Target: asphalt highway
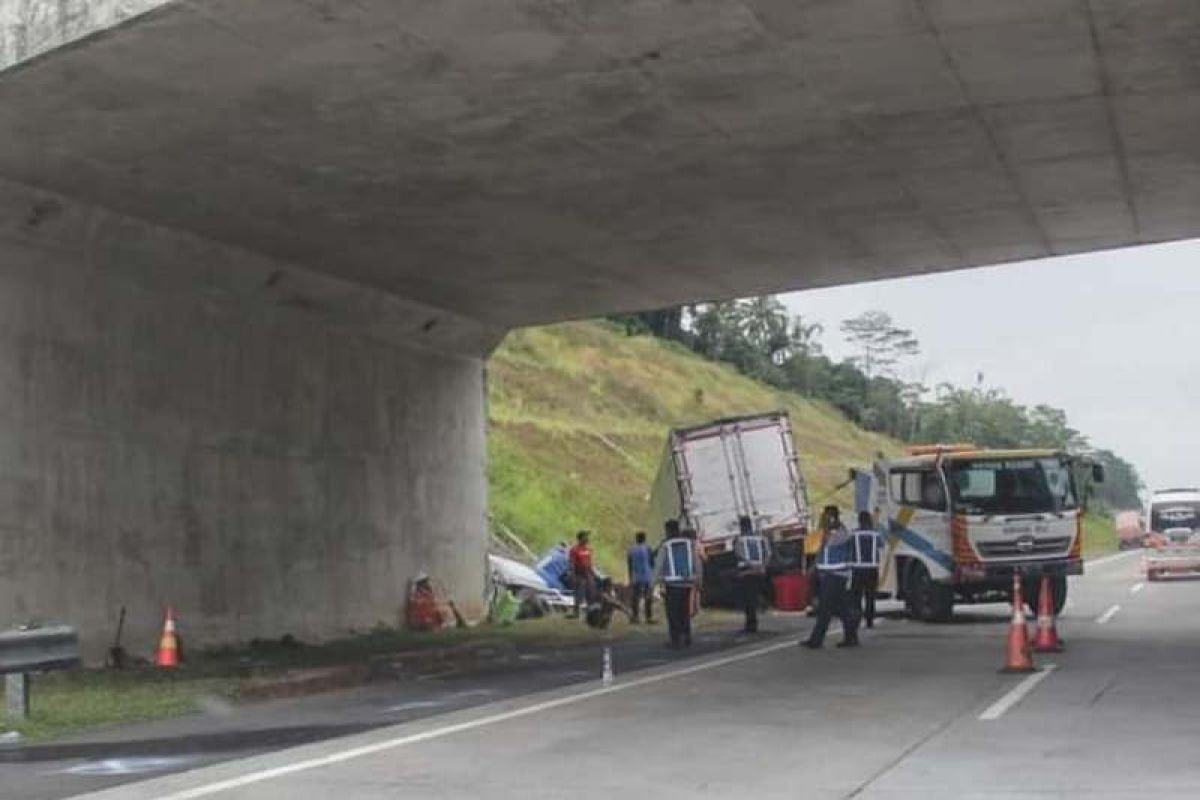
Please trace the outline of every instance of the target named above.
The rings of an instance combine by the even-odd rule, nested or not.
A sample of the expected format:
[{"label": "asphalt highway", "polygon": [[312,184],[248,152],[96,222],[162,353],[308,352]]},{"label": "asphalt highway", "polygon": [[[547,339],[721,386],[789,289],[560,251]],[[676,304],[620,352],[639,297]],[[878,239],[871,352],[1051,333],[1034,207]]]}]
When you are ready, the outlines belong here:
[{"label": "asphalt highway", "polygon": [[529,693],[477,697],[472,708],[437,709],[421,718],[128,783],[87,795],[96,800],[232,800],[432,798],[677,797],[933,798],[1122,797],[1200,797],[1200,581],[1144,583],[1135,553],[1090,565],[1086,576],[1072,580],[1071,598],[1059,625],[1068,649],[1037,659],[1043,670],[1031,676],[1000,675],[1009,609],[1000,605],[964,607],[950,625],[928,625],[891,616],[865,635],[861,649],[808,651],[795,645],[795,631],[684,660],[621,669],[610,687],[591,677]]}]

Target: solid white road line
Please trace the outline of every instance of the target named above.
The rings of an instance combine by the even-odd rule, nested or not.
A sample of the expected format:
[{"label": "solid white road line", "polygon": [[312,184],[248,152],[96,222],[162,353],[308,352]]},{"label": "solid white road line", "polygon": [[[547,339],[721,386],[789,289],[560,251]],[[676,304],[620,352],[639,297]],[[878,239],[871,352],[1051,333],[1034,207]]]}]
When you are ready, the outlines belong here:
[{"label": "solid white road line", "polygon": [[1030,675],[1023,680],[1002,697],[980,714],[979,719],[985,721],[993,721],[1001,717],[1027,695],[1056,668],[1056,664],[1048,664],[1039,672]]},{"label": "solid white road line", "polygon": [[1129,550],[1095,559],[1086,560],[1085,566],[1090,567],[1099,566],[1138,554],[1138,550]]},{"label": "solid white road line", "polygon": [[1099,617],[1096,619],[1096,623],[1101,624],[1106,624],[1120,611],[1120,605],[1114,604]]},{"label": "solid white road line", "polygon": [[1135,594],[1139,592],[1145,588],[1145,582],[1140,582],[1132,586],[1130,590],[1131,594]]},{"label": "solid white road line", "polygon": [[796,647],[796,639],[789,637],[784,641],[693,664],[689,666],[553,699],[459,723],[385,740],[271,768],[161,796],[157,800],[193,800],[295,773],[319,768],[417,743],[438,739],[458,733],[541,713],[553,709],[573,705],[607,695],[682,677]]}]

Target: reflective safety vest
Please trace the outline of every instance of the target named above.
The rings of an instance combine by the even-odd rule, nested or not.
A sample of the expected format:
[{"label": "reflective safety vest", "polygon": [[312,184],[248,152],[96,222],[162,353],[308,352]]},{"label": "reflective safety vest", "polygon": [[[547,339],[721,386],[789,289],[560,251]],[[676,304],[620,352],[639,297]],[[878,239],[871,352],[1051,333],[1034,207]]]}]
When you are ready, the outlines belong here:
[{"label": "reflective safety vest", "polygon": [[877,569],[880,564],[881,552],[881,541],[878,532],[872,529],[863,529],[854,532],[851,539],[852,547],[851,566],[857,569]]},{"label": "reflective safety vest", "polygon": [[765,568],[768,557],[769,547],[765,537],[757,534],[750,534],[746,535],[740,535],[735,539],[734,546],[735,555],[740,565],[761,570]]},{"label": "reflective safety vest", "polygon": [[661,573],[663,581],[669,583],[693,581],[697,575],[695,553],[695,546],[693,540],[682,538],[673,538],[663,542],[659,556],[662,561],[662,569]]},{"label": "reflective safety vest", "polygon": [[853,541],[850,537],[843,542],[836,544],[831,544],[827,541],[817,556],[816,565],[818,570],[825,572],[846,572],[850,569],[851,559],[853,555]]}]

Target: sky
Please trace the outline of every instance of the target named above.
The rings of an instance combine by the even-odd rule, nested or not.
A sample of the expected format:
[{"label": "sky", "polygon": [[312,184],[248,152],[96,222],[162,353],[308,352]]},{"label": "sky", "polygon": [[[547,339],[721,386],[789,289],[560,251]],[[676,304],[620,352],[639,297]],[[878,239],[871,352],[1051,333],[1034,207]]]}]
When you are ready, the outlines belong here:
[{"label": "sky", "polygon": [[837,360],[851,354],[838,329],[841,321],[867,310],[886,310],[898,326],[911,329],[920,342],[922,352],[901,370],[901,377],[934,386],[944,381],[971,386],[982,371],[985,387],[1001,388],[1017,402],[1027,405],[1046,404],[1065,409],[1071,423],[1097,446],[1110,449],[1135,464],[1149,489],[1200,485],[1200,240],[792,293],[780,297],[790,310],[824,326],[820,340],[826,353]]}]

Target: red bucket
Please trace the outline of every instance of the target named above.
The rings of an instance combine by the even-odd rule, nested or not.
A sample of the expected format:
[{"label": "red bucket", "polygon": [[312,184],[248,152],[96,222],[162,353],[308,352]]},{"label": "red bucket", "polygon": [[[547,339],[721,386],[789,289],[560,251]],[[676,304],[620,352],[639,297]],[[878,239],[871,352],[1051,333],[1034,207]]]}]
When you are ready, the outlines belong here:
[{"label": "red bucket", "polygon": [[802,611],[807,608],[810,603],[810,587],[807,575],[797,572],[776,575],[773,580],[774,588],[774,605],[778,610],[789,611]]}]

